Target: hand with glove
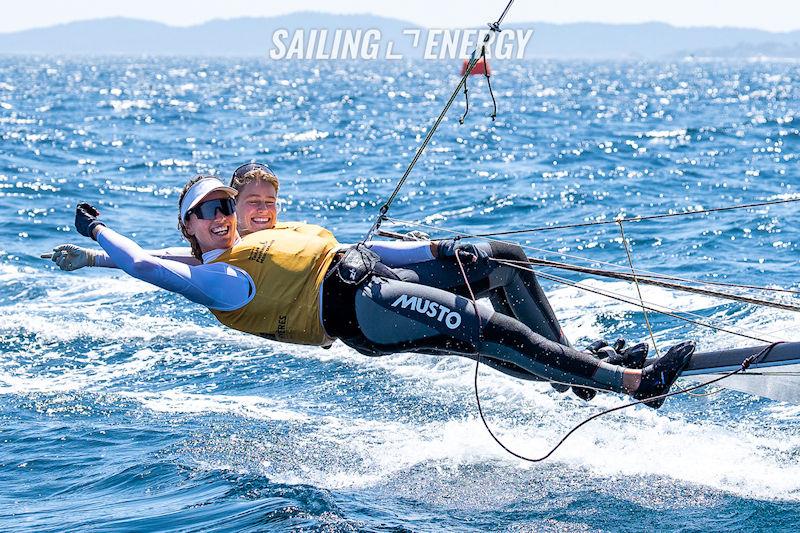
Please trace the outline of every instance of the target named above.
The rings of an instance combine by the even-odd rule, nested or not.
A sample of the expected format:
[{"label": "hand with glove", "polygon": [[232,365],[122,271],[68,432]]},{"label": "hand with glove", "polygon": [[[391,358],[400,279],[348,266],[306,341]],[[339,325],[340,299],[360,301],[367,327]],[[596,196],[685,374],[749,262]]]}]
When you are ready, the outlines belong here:
[{"label": "hand with glove", "polygon": [[95,266],[95,262],[98,252],[71,244],[63,244],[54,248],[50,258],[61,270],[68,271],[73,271],[85,267],[91,267]]},{"label": "hand with glove", "polygon": [[451,239],[436,242],[436,249],[435,256],[442,258],[454,258],[458,253],[460,258],[466,259],[470,262],[475,262],[479,260],[488,258],[488,254],[476,245],[472,243],[463,242],[459,239]]},{"label": "hand with glove", "polygon": [[[584,351],[609,364],[622,366],[626,368],[637,369],[643,368],[648,352],[648,345],[645,343],[640,343],[625,349],[626,341],[620,338],[612,345],[601,339],[590,344]],[[573,394],[586,401],[590,401],[596,394],[596,390],[578,386],[572,386]]]},{"label": "hand with glove", "polygon": [[627,368],[634,369],[643,369],[649,350],[647,343],[640,343],[626,348],[626,341],[620,337],[611,347],[605,340],[596,341],[588,346],[586,351],[593,354],[603,361],[613,365],[620,365]]},{"label": "hand with glove", "polygon": [[87,203],[79,203],[76,209],[75,225],[78,232],[82,235],[96,240],[95,231],[101,226],[105,226],[105,224],[99,220],[99,211],[94,207]]},{"label": "hand with glove", "polygon": [[413,230],[403,235],[402,240],[405,241],[430,241],[430,236],[428,233],[418,230]]}]

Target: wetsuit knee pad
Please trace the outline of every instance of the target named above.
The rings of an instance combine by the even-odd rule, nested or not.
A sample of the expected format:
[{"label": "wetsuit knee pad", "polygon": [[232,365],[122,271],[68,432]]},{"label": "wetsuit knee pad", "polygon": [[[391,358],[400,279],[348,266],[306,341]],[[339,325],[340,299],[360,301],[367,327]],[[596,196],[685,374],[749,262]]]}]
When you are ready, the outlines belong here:
[{"label": "wetsuit knee pad", "polygon": [[527,256],[524,251],[520,246],[510,243],[491,241],[490,244],[492,257],[499,259],[513,260],[518,261],[527,261]]}]

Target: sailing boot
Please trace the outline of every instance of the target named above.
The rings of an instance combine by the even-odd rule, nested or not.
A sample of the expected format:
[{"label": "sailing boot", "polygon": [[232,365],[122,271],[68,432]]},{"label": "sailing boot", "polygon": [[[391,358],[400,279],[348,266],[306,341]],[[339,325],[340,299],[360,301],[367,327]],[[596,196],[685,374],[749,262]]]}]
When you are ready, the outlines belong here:
[{"label": "sailing boot", "polygon": [[[694,341],[685,341],[670,348],[666,354],[642,370],[641,381],[638,389],[632,395],[635,399],[644,400],[665,394],[677,379],[682,371],[688,364],[695,349]],[[644,402],[649,407],[657,409],[664,403],[665,398],[659,398]]]}]

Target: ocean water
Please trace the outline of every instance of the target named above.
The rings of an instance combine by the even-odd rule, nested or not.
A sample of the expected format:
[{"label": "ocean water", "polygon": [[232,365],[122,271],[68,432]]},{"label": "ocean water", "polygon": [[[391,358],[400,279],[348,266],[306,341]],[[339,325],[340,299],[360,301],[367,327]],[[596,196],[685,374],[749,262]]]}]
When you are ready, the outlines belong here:
[{"label": "ocean water", "polygon": [[[63,242],[88,243],[71,227],[76,202],[97,204],[106,223],[148,247],[181,245],[176,225],[176,198],[185,180],[199,172],[227,175],[250,159],[269,162],[281,177],[282,218],[326,225],[345,243],[362,237],[454,85],[459,65],[441,62],[293,62],[181,59],[2,57],[0,72],[0,530],[260,531],[271,530],[382,531],[795,530],[800,514],[800,408],[717,388],[711,396],[672,398],[657,412],[637,406],[581,428],[548,462],[530,465],[508,455],[491,440],[478,419],[472,384],[473,364],[462,359],[405,354],[368,359],[337,343],[331,350],[283,345],[225,329],[203,308],[110,269],[61,272],[38,255]],[[492,123],[490,98],[481,77],[470,80],[470,116],[459,126],[463,99],[454,107],[392,208],[392,217],[430,228],[433,236],[516,229],[791,198],[800,188],[800,67],[794,63],[676,63],[509,62],[493,65],[499,119]],[[782,205],[626,224],[635,267],[688,278],[799,289],[797,204]],[[624,399],[604,394],[588,404],[540,384],[521,382],[483,369],[479,390],[490,425],[511,448],[525,455],[541,455],[577,422]],[[641,309],[571,286],[545,281],[544,286],[569,338],[579,347],[601,337],[643,339],[648,335]],[[788,312],[643,286],[643,299],[768,339],[797,339],[800,319]],[[618,228],[614,224],[513,236],[533,256],[575,263],[628,265]],[[706,349],[753,344],[748,340],[651,313],[659,346],[690,338]],[[636,291],[626,283],[548,270],[584,286],[632,296]]]}]

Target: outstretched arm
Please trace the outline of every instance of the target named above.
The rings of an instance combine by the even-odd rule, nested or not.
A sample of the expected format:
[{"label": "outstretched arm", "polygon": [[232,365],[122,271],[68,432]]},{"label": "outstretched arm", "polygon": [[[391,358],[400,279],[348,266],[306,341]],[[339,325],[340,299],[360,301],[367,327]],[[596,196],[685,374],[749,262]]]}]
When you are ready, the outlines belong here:
[{"label": "outstretched arm", "polygon": [[[52,253],[40,256],[51,259],[61,270],[72,271],[87,267],[119,268],[103,250],[97,250],[81,247],[74,244],[64,244],[54,247]],[[203,264],[192,255],[191,248],[187,247],[172,247],[158,250],[147,250],[148,254],[155,257],[179,262],[190,265],[198,265]]]},{"label": "outstretched arm", "polygon": [[190,300],[210,308],[225,311],[234,310],[244,306],[251,300],[255,293],[253,281],[244,271],[222,262],[193,266],[169,260],[157,258],[144,251],[138,244],[106,227],[99,218],[99,212],[89,204],[82,203],[77,206],[75,222],[76,228],[81,235],[95,239],[118,267],[133,277],[153,284],[161,288],[180,294]]},{"label": "outstretched arm", "polygon": [[210,308],[221,310],[234,310],[246,305],[255,293],[252,281],[248,275],[242,271],[224,263],[194,266],[175,261],[155,257],[149,254],[133,241],[104,226],[98,226],[93,230],[98,242],[117,267],[136,278],[153,284],[161,288],[180,294],[190,300]]},{"label": "outstretched arm", "polygon": [[381,262],[390,267],[396,267],[429,261],[442,257],[451,258],[458,254],[468,262],[473,262],[478,259],[487,257],[486,252],[472,244],[453,239],[437,241],[424,240],[402,241],[371,241],[365,244],[380,256]]}]

